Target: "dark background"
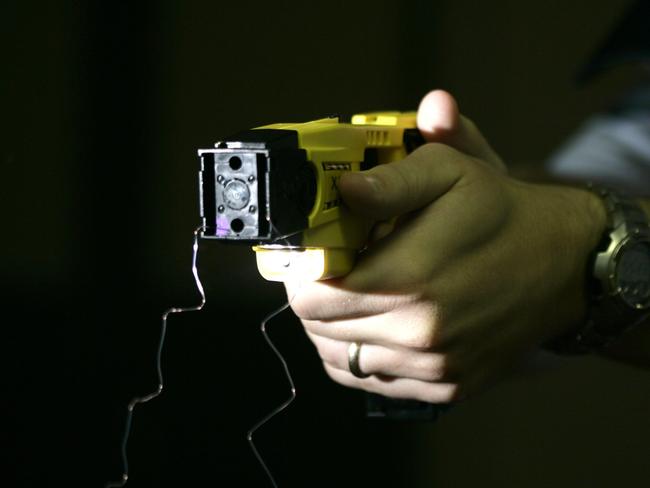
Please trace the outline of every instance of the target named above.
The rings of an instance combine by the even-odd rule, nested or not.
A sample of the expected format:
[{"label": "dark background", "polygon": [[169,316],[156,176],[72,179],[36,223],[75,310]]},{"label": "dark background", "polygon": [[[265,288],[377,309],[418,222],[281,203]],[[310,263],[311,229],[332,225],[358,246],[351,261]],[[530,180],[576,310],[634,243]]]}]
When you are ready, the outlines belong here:
[{"label": "dark background", "polygon": [[[57,2],[3,2],[0,11],[2,46],[0,166],[3,184],[0,194],[3,380],[2,401],[3,486],[98,486],[121,475],[119,447],[128,399],[155,388],[154,357],[163,309],[198,302],[190,269],[192,231],[198,224],[196,150],[238,130],[278,121],[303,121],[329,114],[384,109],[413,109],[427,89],[442,86],[455,94],[464,112],[474,119],[517,175],[531,173],[587,114],[602,108],[636,80],[636,71],[621,67],[580,88],[573,77],[631,2],[600,0],[515,2],[426,1],[320,2],[111,2],[62,0]],[[269,326],[296,377],[299,401],[260,432],[257,441],[281,486],[630,486],[644,484],[650,476],[648,454],[650,391],[647,373],[592,357],[524,370],[484,394],[455,408],[434,425],[376,423],[363,419],[363,396],[330,383],[293,315],[286,313]],[[198,264],[209,301],[202,313],[171,317],[164,357],[166,389],[162,397],[136,410],[129,452],[132,486],[269,486],[246,444],[245,431],[288,394],[282,371],[258,332],[259,320],[284,300],[282,287],[259,278],[251,250],[202,241]]]}]

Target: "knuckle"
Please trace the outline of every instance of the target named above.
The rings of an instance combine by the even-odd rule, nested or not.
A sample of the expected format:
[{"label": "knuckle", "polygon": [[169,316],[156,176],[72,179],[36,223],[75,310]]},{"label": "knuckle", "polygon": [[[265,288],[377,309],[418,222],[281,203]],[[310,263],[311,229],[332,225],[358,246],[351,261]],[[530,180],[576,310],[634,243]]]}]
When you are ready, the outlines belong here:
[{"label": "knuckle", "polygon": [[437,355],[433,355],[428,358],[424,367],[426,380],[431,381],[440,381],[448,376],[448,367],[446,359]]},{"label": "knuckle", "polygon": [[287,294],[290,305],[295,314],[301,319],[306,320],[322,320],[326,319],[331,315],[333,299],[337,296],[336,290],[329,285],[318,281],[308,282],[293,285],[291,289],[288,286]]},{"label": "knuckle", "polygon": [[439,307],[434,304],[427,302],[421,302],[414,305],[412,309],[409,313],[412,321],[411,327],[408,327],[402,336],[402,346],[405,347],[418,350],[431,350],[436,348],[440,343],[440,338],[441,324],[439,311]]},{"label": "knuckle", "polygon": [[435,344],[435,335],[430,328],[424,327],[426,328],[417,329],[406,334],[404,336],[402,345],[408,348],[419,350],[427,350],[432,348]]},{"label": "knuckle", "polygon": [[304,295],[297,295],[290,303],[292,309],[296,316],[304,322],[315,322],[328,319],[328,315],[327,311],[332,308],[323,303],[322,298],[314,294]]},{"label": "knuckle", "polygon": [[295,295],[290,303],[291,308],[297,317],[303,320],[312,320],[311,310],[306,301],[302,296]]}]

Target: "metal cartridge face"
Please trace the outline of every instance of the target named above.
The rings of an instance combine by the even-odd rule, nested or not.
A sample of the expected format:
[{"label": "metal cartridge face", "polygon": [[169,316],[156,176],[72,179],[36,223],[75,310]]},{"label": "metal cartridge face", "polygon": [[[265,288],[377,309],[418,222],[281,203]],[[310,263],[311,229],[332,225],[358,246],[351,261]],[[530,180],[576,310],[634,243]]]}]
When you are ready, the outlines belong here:
[{"label": "metal cartridge face", "polygon": [[[258,244],[271,244],[281,237],[284,244],[299,245],[301,232],[308,227],[308,216],[314,205],[317,185],[312,165],[306,158],[306,151],[299,147],[297,133],[289,130],[254,129],[240,133],[224,141],[217,143],[214,148],[198,150],[201,163],[199,175],[201,214],[203,225],[202,237]],[[292,236],[290,241],[284,236]]]},{"label": "metal cartridge face", "polygon": [[258,186],[257,154],[249,152],[223,152],[214,154],[214,164],[216,177],[214,181],[217,211],[216,218],[216,236],[223,237],[251,239],[260,238]]},{"label": "metal cartridge face", "polygon": [[201,204],[205,230],[203,236],[229,240],[248,240],[257,241],[269,238],[269,227],[266,217],[268,204],[265,198],[267,181],[266,174],[267,154],[245,150],[215,149],[200,152],[202,162],[201,181]]}]

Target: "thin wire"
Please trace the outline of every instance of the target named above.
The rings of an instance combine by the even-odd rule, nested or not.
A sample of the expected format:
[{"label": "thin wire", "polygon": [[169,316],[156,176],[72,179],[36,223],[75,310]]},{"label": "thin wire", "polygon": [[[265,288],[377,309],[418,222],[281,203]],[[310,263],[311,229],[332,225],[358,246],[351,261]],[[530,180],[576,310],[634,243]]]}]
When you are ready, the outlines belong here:
[{"label": "thin wire", "polygon": [[[167,330],[167,319],[170,314],[196,311],[200,311],[206,303],[206,296],[198,272],[197,264],[198,252],[198,233],[205,228],[200,225],[194,232],[192,270],[197,288],[201,296],[201,301],[197,306],[179,308],[175,307],[169,309],[163,313],[160,337],[156,355],[156,367],[158,379],[158,386],[154,391],[146,395],[134,398],[128,403],[124,434],[121,445],[121,453],[123,468],[123,473],[120,481],[109,481],[104,488],[121,488],[126,485],[129,475],[129,468],[127,452],[128,442],[132,426],[133,411],[136,405],[148,402],[154,399],[162,393],[164,386],[162,367],[162,353]],[[251,427],[247,434],[247,439],[256,458],[266,473],[274,488],[279,488],[269,468],[255,444],[253,437],[257,430],[287,408],[296,399],[296,391],[295,384],[286,361],[269,336],[267,329],[268,322],[288,308],[297,294],[295,294],[283,305],[266,316],[260,323],[260,329],[264,338],[281,363],[290,386],[290,394],[289,398],[276,407]],[[278,236],[274,241],[284,240],[287,247],[291,247],[286,239],[297,233]],[[286,266],[291,266],[290,260]]]},{"label": "thin wire", "polygon": [[[283,402],[272,410],[251,427],[247,434],[247,439],[252,450],[259,463],[260,463],[274,488],[278,488],[278,485],[269,468],[257,448],[253,439],[255,432],[277,415],[284,411],[296,399],[296,390],[294,381],[284,357],[280,352],[271,339],[267,330],[267,325],[269,321],[290,307],[300,287],[299,283],[296,291],[288,301],[280,307],[266,316],[260,323],[260,329],[263,336],[266,341],[281,363],[290,387],[290,396]],[[287,239],[296,233],[278,236],[274,241],[284,240],[287,247],[291,247]],[[290,256],[288,261],[285,266],[287,267],[291,266]],[[271,222],[272,229],[278,233],[272,223]]]},{"label": "thin wire", "polygon": [[247,433],[247,439],[254,454],[266,473],[274,488],[279,488],[271,472],[257,448],[253,439],[255,432],[274,417],[286,409],[296,398],[296,390],[294,382],[286,361],[270,338],[266,329],[267,322],[291,306],[289,301],[270,314],[266,318],[262,320],[260,329],[265,339],[282,364],[285,373],[290,385],[290,389],[291,393],[289,398],[275,408],[256,423]]},{"label": "thin wire", "polygon": [[196,287],[201,296],[201,301],[199,305],[188,307],[174,307],[167,310],[162,314],[162,323],[159,342],[156,354],[156,367],[158,380],[158,384],[156,389],[150,393],[142,396],[132,398],[127,407],[127,413],[124,433],[121,445],[121,453],[123,469],[121,480],[117,481],[110,481],[106,483],[105,488],[121,488],[128,482],[129,470],[127,451],[129,436],[131,431],[133,412],[136,405],[148,402],[157,397],[162,393],[164,386],[162,367],[162,355],[167,329],[167,319],[170,314],[199,311],[204,307],[206,300],[204,289],[198,274],[197,264],[199,232],[205,229],[202,225],[194,230],[192,265],[192,272],[195,279]]},{"label": "thin wire", "polygon": [[[292,246],[288,240],[289,238],[302,233],[304,231],[295,231],[293,232],[275,237],[272,242],[275,243],[279,241],[284,241],[285,246],[289,248],[295,247],[297,246]],[[272,229],[276,231],[277,233],[277,229],[271,224]]]}]

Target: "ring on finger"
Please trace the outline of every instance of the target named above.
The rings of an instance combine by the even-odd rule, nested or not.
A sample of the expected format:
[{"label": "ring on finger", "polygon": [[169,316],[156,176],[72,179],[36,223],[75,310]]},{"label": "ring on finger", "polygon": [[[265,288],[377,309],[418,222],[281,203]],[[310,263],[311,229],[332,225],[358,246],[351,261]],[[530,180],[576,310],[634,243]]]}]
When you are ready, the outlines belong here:
[{"label": "ring on finger", "polygon": [[348,348],[348,364],[350,372],[356,377],[362,379],[371,376],[370,374],[367,374],[362,371],[359,364],[359,360],[362,343],[358,342],[351,342]]}]

